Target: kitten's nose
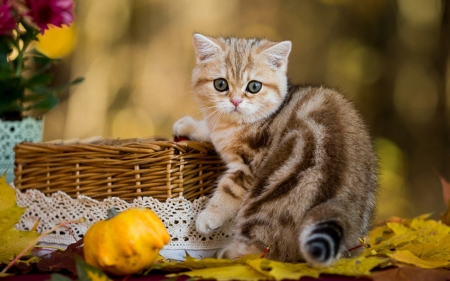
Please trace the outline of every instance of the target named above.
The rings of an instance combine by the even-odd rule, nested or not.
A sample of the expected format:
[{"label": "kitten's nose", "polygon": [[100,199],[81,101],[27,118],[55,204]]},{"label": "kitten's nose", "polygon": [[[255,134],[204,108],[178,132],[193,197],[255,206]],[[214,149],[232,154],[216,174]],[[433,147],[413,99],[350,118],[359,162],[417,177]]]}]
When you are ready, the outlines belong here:
[{"label": "kitten's nose", "polygon": [[242,99],[238,98],[231,98],[231,100],[230,100],[232,104],[236,107],[242,102]]}]

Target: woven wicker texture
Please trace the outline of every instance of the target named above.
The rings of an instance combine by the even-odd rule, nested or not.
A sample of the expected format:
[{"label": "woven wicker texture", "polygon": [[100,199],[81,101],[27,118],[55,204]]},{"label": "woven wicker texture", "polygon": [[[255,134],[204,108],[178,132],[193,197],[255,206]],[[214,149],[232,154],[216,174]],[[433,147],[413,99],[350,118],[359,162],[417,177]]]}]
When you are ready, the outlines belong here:
[{"label": "woven wicker texture", "polygon": [[191,141],[184,141],[177,143],[166,141],[142,140],[117,140],[106,139],[87,144],[22,143],[15,146],[15,185],[19,190],[36,189],[47,195],[51,194],[60,190],[75,198],[80,194],[88,196],[97,200],[114,196],[129,202],[140,196],[151,196],[161,201],[179,196],[183,196],[189,200],[193,200],[203,195],[209,195],[213,190],[218,178],[224,170],[224,165],[211,144]]}]

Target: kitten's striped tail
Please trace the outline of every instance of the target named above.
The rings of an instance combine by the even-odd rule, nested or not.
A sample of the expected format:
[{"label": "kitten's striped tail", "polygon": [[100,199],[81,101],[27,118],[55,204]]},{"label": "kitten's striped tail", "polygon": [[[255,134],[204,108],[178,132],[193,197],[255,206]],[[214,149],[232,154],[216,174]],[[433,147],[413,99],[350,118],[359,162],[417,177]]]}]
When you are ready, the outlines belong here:
[{"label": "kitten's striped tail", "polygon": [[304,229],[300,237],[301,249],[303,255],[308,263],[327,265],[338,259],[341,249],[341,243],[343,235],[343,229],[339,223],[333,220],[318,223]]}]

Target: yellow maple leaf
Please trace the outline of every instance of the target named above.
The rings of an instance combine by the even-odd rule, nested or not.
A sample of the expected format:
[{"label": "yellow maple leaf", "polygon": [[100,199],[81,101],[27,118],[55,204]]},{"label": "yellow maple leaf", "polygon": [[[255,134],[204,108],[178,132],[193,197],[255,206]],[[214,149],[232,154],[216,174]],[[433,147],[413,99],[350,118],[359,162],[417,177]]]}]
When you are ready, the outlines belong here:
[{"label": "yellow maple leaf", "polygon": [[439,268],[449,266],[450,262],[440,258],[420,258],[413,254],[411,251],[407,250],[401,250],[399,251],[394,252],[396,253],[390,255],[390,257],[394,259],[398,262],[400,262],[414,265],[418,267],[425,268]]},{"label": "yellow maple leaf", "polygon": [[219,281],[234,280],[252,281],[265,280],[269,280],[273,279],[255,270],[249,266],[240,264],[237,264],[229,266],[217,267],[198,269],[186,272],[179,274],[172,274],[167,277],[174,277],[182,275],[186,275],[190,277],[194,277],[204,279],[214,279]]},{"label": "yellow maple leaf", "polygon": [[260,280],[278,280],[293,279],[297,280],[305,276],[309,277],[318,278],[322,273],[331,274],[337,274],[351,276],[363,276],[370,275],[370,271],[374,268],[388,261],[388,258],[370,257],[367,258],[363,256],[351,259],[340,259],[334,264],[328,267],[313,266],[306,263],[285,263],[271,260],[257,256],[247,256],[237,260],[215,259],[211,258],[199,260],[189,257],[186,262],[173,263],[169,262],[168,266],[159,267],[159,269],[166,270],[175,270],[178,263],[178,269],[187,269],[188,264],[191,270],[186,272],[169,275],[171,277],[185,275],[196,278],[222,280],[247,280],[251,281]]},{"label": "yellow maple leaf", "polygon": [[429,219],[422,219],[420,217],[414,218],[411,222],[410,227],[419,234],[419,238],[424,242],[431,242],[439,240],[444,238],[450,234],[450,227],[444,224],[440,221],[437,221]]},{"label": "yellow maple leaf", "polygon": [[168,261],[165,259],[159,259],[148,268],[145,273],[147,274],[153,270],[162,270],[168,272],[177,272],[185,270],[192,270],[210,268],[230,266],[238,264],[245,264],[245,261],[240,259],[238,260],[218,259],[214,258],[196,259],[188,255],[187,254],[185,261]]},{"label": "yellow maple leaf", "polygon": [[289,279],[296,280],[306,276],[315,278],[319,277],[320,273],[317,269],[313,268],[305,263],[296,263],[298,264],[278,262],[266,259],[251,259],[246,261],[247,264],[257,271],[271,278],[275,278],[277,280]]},{"label": "yellow maple leaf", "polygon": [[396,235],[403,235],[409,232],[411,232],[410,228],[407,227],[401,223],[395,222],[396,223],[391,222],[387,222],[386,224],[388,228],[390,228],[395,234]]},{"label": "yellow maple leaf", "polygon": [[321,273],[334,274],[349,276],[367,276],[371,274],[371,270],[376,267],[386,262],[387,260],[386,258],[372,257],[368,257],[360,256],[360,257],[348,259],[346,258],[342,258],[337,261],[329,267],[322,267],[320,271]]},{"label": "yellow maple leaf", "polygon": [[240,260],[232,261],[234,260],[223,259],[209,258],[201,259],[196,259],[188,255],[185,261],[180,264],[182,265],[192,269],[198,269],[214,267],[221,267],[231,265],[233,265],[237,263],[242,263],[238,261]]},{"label": "yellow maple leaf", "polygon": [[0,263],[8,263],[28,246],[32,243],[36,243],[39,236],[39,233],[35,231],[21,231],[16,229],[15,226],[19,221],[26,209],[18,206],[16,203],[16,195],[14,190],[7,184],[5,174],[0,179],[0,254]]},{"label": "yellow maple leaf", "polygon": [[417,241],[404,246],[397,250],[407,250],[409,251],[419,258],[425,258],[442,259],[450,262],[450,235],[448,239],[440,241],[421,243]]},{"label": "yellow maple leaf", "polygon": [[378,226],[372,229],[369,233],[369,239],[368,239],[370,244],[373,245],[380,243],[388,237],[392,236],[393,232],[392,229],[389,228],[386,223],[385,224]]}]

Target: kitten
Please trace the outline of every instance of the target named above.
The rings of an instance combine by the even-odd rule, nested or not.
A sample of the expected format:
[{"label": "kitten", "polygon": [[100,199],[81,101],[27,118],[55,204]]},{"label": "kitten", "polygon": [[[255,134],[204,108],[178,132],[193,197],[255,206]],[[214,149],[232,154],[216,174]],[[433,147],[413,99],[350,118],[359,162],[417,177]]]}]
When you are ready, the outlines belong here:
[{"label": "kitten", "polygon": [[332,88],[289,86],[286,75],[288,59],[291,48],[291,41],[285,41],[277,43],[258,39],[214,38],[194,33],[193,40],[197,62],[192,77],[193,88],[204,115],[204,121],[197,121],[189,117],[183,117],[174,124],[174,136],[185,136],[197,141],[211,141],[228,167],[206,207],[199,215],[196,222],[197,231],[207,234],[219,228],[225,221],[235,218],[236,228],[232,242],[219,255],[234,258],[250,254],[260,254],[269,246],[268,258],[287,262],[304,261],[325,265],[332,263],[345,251],[359,245],[358,239],[367,235],[374,212],[377,183],[376,160],[367,130],[361,118],[352,105]]}]

